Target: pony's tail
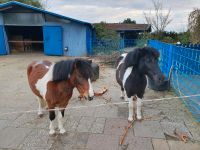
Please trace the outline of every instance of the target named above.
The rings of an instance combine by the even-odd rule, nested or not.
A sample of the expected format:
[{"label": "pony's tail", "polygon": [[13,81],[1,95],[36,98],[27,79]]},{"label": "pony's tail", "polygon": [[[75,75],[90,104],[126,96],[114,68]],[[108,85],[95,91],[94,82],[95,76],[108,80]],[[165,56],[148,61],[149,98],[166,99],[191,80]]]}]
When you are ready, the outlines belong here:
[{"label": "pony's tail", "polygon": [[114,66],[116,69],[119,63],[123,58],[123,56],[119,56],[116,61],[114,65]]},{"label": "pony's tail", "polygon": [[33,66],[31,65],[33,64],[30,64],[27,69],[27,75],[29,76],[32,71]]}]

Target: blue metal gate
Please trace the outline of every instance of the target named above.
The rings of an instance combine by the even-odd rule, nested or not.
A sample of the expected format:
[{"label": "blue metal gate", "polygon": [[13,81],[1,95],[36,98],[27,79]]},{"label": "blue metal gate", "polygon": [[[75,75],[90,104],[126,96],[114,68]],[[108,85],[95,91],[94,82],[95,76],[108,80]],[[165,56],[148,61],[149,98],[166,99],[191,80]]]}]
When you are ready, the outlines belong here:
[{"label": "blue metal gate", "polygon": [[63,55],[63,41],[62,30],[61,26],[43,26],[43,30],[44,44],[44,53],[47,55],[59,55],[57,56]]},{"label": "blue metal gate", "polygon": [[173,88],[178,95],[179,96],[186,96],[197,95],[194,97],[182,98],[183,101],[186,106],[196,119],[199,123],[200,121],[200,99],[198,95],[200,94],[199,92],[200,86],[200,50],[188,48],[183,47],[165,43],[159,41],[153,40],[149,40],[148,45],[155,48],[159,51],[161,55],[160,64],[161,69],[164,73],[167,77],[168,76],[170,72],[170,68],[173,66],[171,74],[171,79],[170,81]]},{"label": "blue metal gate", "polygon": [[0,55],[6,55],[7,53],[5,40],[4,31],[4,27],[2,26],[0,26]]}]

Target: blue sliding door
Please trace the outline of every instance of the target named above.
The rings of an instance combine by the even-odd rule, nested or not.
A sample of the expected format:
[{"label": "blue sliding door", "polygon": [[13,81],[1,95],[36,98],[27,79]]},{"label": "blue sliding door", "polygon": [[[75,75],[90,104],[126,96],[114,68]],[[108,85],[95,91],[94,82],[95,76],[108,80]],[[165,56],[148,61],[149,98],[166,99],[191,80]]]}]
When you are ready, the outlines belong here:
[{"label": "blue sliding door", "polygon": [[6,55],[7,53],[6,45],[6,41],[4,31],[4,27],[2,26],[0,26],[0,55]]}]

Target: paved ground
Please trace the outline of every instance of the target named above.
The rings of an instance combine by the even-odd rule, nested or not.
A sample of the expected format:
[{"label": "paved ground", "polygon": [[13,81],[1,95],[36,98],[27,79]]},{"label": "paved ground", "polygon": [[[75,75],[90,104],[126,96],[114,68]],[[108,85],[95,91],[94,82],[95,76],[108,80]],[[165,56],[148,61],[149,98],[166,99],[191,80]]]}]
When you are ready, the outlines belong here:
[{"label": "paved ground", "polygon": [[[38,54],[34,54],[32,55],[13,55],[0,57],[0,141],[0,150],[10,149],[47,150],[75,150],[79,149],[84,150],[154,150],[200,150],[200,125],[196,123],[179,99],[166,100],[157,102],[149,102],[144,103],[143,111],[143,115],[151,118],[140,122],[136,122],[133,128],[130,129],[123,145],[119,145],[120,138],[124,131],[124,129],[127,125],[127,115],[128,113],[127,104],[119,105],[111,105],[100,107],[93,107],[67,110],[65,118],[65,127],[68,132],[64,135],[57,135],[51,138],[48,134],[49,130],[48,115],[46,114],[42,119],[37,117],[37,113],[2,115],[2,113],[37,109],[37,103],[28,86],[26,75],[26,70],[27,64],[34,60],[46,59],[49,60],[54,61],[67,58],[55,57],[48,57]],[[105,86],[109,88],[109,90],[103,97],[99,97],[90,102],[86,101],[80,101],[79,102],[76,91],[68,107],[79,106],[87,106],[105,103],[121,102],[120,97],[119,99],[120,93],[118,86],[115,81],[114,69],[107,67],[102,67],[101,70],[100,79],[94,83],[94,89],[98,90]],[[175,128],[179,130],[179,132],[186,132],[190,137],[190,141],[186,144],[182,142],[166,136],[166,134],[172,135]],[[145,99],[150,99],[168,97],[172,97],[174,96],[172,92],[157,92],[147,89],[146,92]]]}]

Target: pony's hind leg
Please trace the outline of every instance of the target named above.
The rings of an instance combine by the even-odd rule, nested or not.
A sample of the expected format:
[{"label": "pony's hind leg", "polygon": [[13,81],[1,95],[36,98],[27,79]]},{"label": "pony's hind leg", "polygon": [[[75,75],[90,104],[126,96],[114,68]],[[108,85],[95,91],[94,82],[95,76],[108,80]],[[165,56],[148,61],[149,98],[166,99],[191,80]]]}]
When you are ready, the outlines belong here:
[{"label": "pony's hind leg", "polygon": [[125,94],[124,89],[125,88],[121,87],[121,94],[120,98],[123,99],[125,98]]},{"label": "pony's hind leg", "polygon": [[121,87],[121,94],[120,98],[125,100],[127,103],[129,101],[126,95],[126,93],[123,87]]},{"label": "pony's hind leg", "polygon": [[38,107],[39,105],[38,110],[38,116],[41,117],[43,116],[43,112],[45,105],[45,103],[43,99],[39,97],[36,97],[38,101]]},{"label": "pony's hind leg", "polygon": [[55,125],[54,125],[56,114],[55,116],[55,111],[54,110],[50,110],[49,113],[50,124],[49,129],[50,129],[49,134],[51,135],[55,134]]},{"label": "pony's hind leg", "polygon": [[64,122],[63,118],[64,120],[64,111],[66,110],[62,109],[64,110],[59,110],[58,113],[58,127],[59,129],[61,134],[64,134],[66,131],[63,126],[63,120]]}]

